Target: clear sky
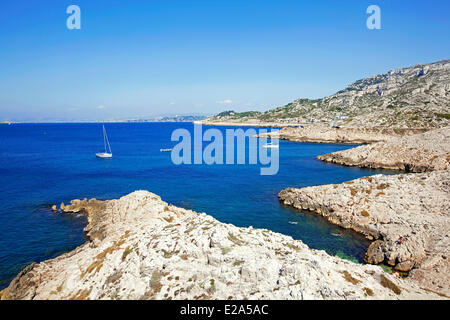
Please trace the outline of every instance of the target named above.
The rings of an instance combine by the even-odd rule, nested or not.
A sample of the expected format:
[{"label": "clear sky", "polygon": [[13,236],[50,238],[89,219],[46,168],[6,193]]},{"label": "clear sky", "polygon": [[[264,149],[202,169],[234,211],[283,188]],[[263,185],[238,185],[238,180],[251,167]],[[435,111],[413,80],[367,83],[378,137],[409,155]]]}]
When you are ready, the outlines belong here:
[{"label": "clear sky", "polygon": [[[65,119],[102,119],[143,117],[161,114],[215,113],[225,110],[264,110],[286,104],[300,97],[317,98],[334,93],[355,80],[397,68],[450,58],[450,1],[399,1],[279,0],[275,1],[239,0],[214,1],[210,0],[153,1],[133,0],[5,0],[0,2],[0,119],[37,120],[54,118]],[[66,26],[66,7],[76,3],[81,9],[81,30],[69,30]],[[366,29],[367,8],[371,3],[381,7],[381,30]]]}]

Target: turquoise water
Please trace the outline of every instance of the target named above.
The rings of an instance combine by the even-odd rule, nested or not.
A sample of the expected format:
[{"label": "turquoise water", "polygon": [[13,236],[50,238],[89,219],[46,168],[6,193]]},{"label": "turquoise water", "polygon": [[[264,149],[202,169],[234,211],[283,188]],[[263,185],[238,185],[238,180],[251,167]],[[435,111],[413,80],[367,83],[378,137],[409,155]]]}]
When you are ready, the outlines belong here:
[{"label": "turquoise water", "polygon": [[170,141],[172,131],[177,128],[185,128],[192,131],[193,125],[189,123],[120,123],[106,125],[114,157],[108,160],[96,159],[95,154],[103,149],[102,129],[100,124],[24,124],[0,125],[0,174],[2,182],[0,186],[0,288],[5,286],[27,264],[48,259],[73,249],[84,242],[82,230],[86,223],[83,215],[64,215],[52,213],[48,206],[78,198],[91,198],[106,199],[117,198],[139,189],[145,189],[160,195],[162,199],[175,205],[212,215],[220,221],[237,225],[268,229],[300,239],[312,248],[323,249],[330,253],[361,261],[368,244],[362,237],[329,224],[314,214],[300,212],[280,205],[277,198],[278,192],[287,187],[299,187],[340,182],[381,172],[326,164],[315,159],[316,155],[350,148],[350,145],[299,143],[280,141],[280,167],[277,176],[260,176],[260,165],[174,165],[171,161],[170,152],[159,152],[161,148],[172,147],[175,143]]}]

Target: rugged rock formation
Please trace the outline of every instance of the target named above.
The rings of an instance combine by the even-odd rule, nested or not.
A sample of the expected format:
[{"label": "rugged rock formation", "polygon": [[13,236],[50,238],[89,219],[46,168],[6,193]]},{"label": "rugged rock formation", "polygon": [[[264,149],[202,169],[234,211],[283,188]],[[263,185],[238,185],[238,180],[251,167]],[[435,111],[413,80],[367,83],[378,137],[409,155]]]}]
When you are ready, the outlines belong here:
[{"label": "rugged rock formation", "polygon": [[63,203],[61,203],[60,208],[61,211],[67,213],[82,213],[91,214],[91,215],[95,214],[99,211],[103,210],[105,205],[104,201],[100,201],[94,198],[95,199],[90,199],[89,201],[86,199],[82,200],[76,199],[71,201],[70,205],[67,205],[67,206]]},{"label": "rugged rock formation", "polygon": [[358,231],[371,239],[376,239],[369,248],[366,255],[366,260],[371,263],[379,263],[383,261],[401,271],[412,271],[409,276],[426,288],[450,295],[450,264],[448,258],[450,254],[450,171],[436,171],[429,173],[391,175],[393,176],[379,175],[362,178],[336,185],[327,185],[297,189],[289,188],[278,193],[281,202],[299,209],[316,212],[335,224]]},{"label": "rugged rock formation", "polygon": [[351,166],[355,166],[373,168],[380,168],[398,170],[403,170],[409,172],[420,172],[450,169],[450,126],[445,128],[437,129],[421,134],[417,134],[400,138],[393,138],[388,141],[358,147],[338,152],[321,155],[318,159],[329,162]]},{"label": "rugged rock formation", "polygon": [[90,241],[70,252],[51,260],[29,266],[20,273],[2,293],[2,299],[226,299],[354,299],[431,299],[444,297],[422,289],[415,284],[388,274],[378,266],[357,264],[330,256],[323,251],[311,250],[301,242],[290,237],[262,229],[240,228],[219,222],[210,216],[175,207],[164,202],[157,195],[144,191],[137,191],[120,199],[103,202],[100,210],[89,211],[87,231]]},{"label": "rugged rock formation", "polygon": [[438,128],[450,125],[450,60],[444,60],[433,63],[392,70],[386,73],[359,80],[351,84],[346,88],[330,96],[319,99],[298,99],[284,106],[263,112],[252,111],[239,113],[231,111],[226,111],[208,119],[208,121],[223,122],[238,122],[247,123],[270,122],[285,123],[326,122],[353,128],[366,127],[428,128]]},{"label": "rugged rock formation", "polygon": [[269,137],[298,142],[329,143],[344,143],[349,144],[372,143],[383,141],[387,141],[393,138],[397,138],[420,133],[426,132],[428,129],[403,129],[381,128],[331,128],[319,125],[306,125],[302,127],[285,127],[280,130],[281,131],[264,134],[259,134],[258,137]]}]

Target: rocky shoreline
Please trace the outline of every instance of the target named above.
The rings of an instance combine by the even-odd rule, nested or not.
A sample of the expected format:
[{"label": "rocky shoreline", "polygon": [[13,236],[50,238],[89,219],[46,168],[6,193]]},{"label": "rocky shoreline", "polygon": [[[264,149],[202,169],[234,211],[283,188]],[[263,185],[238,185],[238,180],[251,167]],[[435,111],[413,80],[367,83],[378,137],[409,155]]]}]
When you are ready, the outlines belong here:
[{"label": "rocky shoreline", "polygon": [[386,273],[379,266],[358,264],[331,256],[320,250],[312,250],[300,241],[281,234],[262,229],[242,228],[220,222],[208,215],[183,209],[167,204],[156,195],[146,191],[138,191],[116,200],[102,201],[74,200],[70,206],[62,206],[67,211],[87,212],[88,224],[85,230],[89,240],[78,248],[54,259],[31,265],[24,269],[1,294],[1,299],[321,299],[442,299],[446,297],[420,287],[415,283]]},{"label": "rocky shoreline", "polygon": [[393,137],[385,141],[362,146],[338,152],[317,156],[319,160],[343,165],[398,170],[414,173],[389,176],[379,175],[362,178],[336,185],[327,185],[297,189],[288,188],[278,193],[281,202],[301,210],[308,210],[321,215],[331,222],[346,228],[350,228],[365,235],[374,241],[369,248],[366,257],[367,262],[375,264],[384,262],[401,271],[411,271],[409,277],[428,289],[437,291],[447,296],[450,295],[450,263],[448,259],[450,242],[450,126],[426,132],[402,137]]},{"label": "rocky shoreline", "polygon": [[342,127],[334,128],[321,124],[289,124],[278,122],[240,122],[226,121],[222,122],[210,121],[200,121],[199,124],[211,126],[249,127],[279,128],[279,131],[263,134],[259,134],[255,137],[261,137],[274,138],[296,142],[325,143],[358,144],[375,143],[417,134],[426,132],[430,130],[429,128],[394,128],[380,127],[376,128],[352,127]]},{"label": "rocky shoreline", "polygon": [[352,229],[375,241],[370,246],[366,254],[366,262],[374,264],[385,263],[400,271],[411,271],[409,277],[425,288],[450,296],[450,263],[448,259],[450,254],[450,171],[446,170],[420,174],[378,175],[358,179],[340,184],[309,187],[299,189],[287,188],[279,193],[279,199],[283,204],[292,206],[298,209],[311,211],[321,215],[333,224]]},{"label": "rocky shoreline", "polygon": [[278,139],[296,142],[325,143],[357,144],[374,143],[412,135],[425,132],[428,130],[419,128],[415,129],[406,129],[400,128],[396,129],[392,128],[354,128],[350,127],[340,128],[334,128],[318,125],[305,125],[301,127],[285,127],[277,132],[257,135],[259,137],[278,138]]},{"label": "rocky shoreline", "polygon": [[401,170],[409,172],[423,172],[435,170],[445,170],[450,169],[450,126],[445,128],[437,129],[420,134],[416,134],[403,137],[393,137],[386,141],[358,147],[342,151],[318,156],[319,160],[343,165],[382,169]]}]

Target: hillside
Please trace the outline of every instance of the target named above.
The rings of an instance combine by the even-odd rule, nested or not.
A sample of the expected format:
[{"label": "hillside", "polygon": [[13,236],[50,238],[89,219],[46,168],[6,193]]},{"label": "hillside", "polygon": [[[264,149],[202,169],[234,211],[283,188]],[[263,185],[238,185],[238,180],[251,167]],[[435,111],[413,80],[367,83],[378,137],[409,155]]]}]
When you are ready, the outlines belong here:
[{"label": "hillside", "polygon": [[270,122],[293,123],[313,123],[320,122],[351,127],[371,127],[428,128],[443,127],[450,124],[450,59],[428,64],[421,64],[411,67],[392,70],[386,73],[359,80],[351,84],[344,89],[330,96],[319,99],[298,99],[284,106],[262,112],[255,111],[239,113],[231,111],[226,111],[207,119],[208,122]]}]

